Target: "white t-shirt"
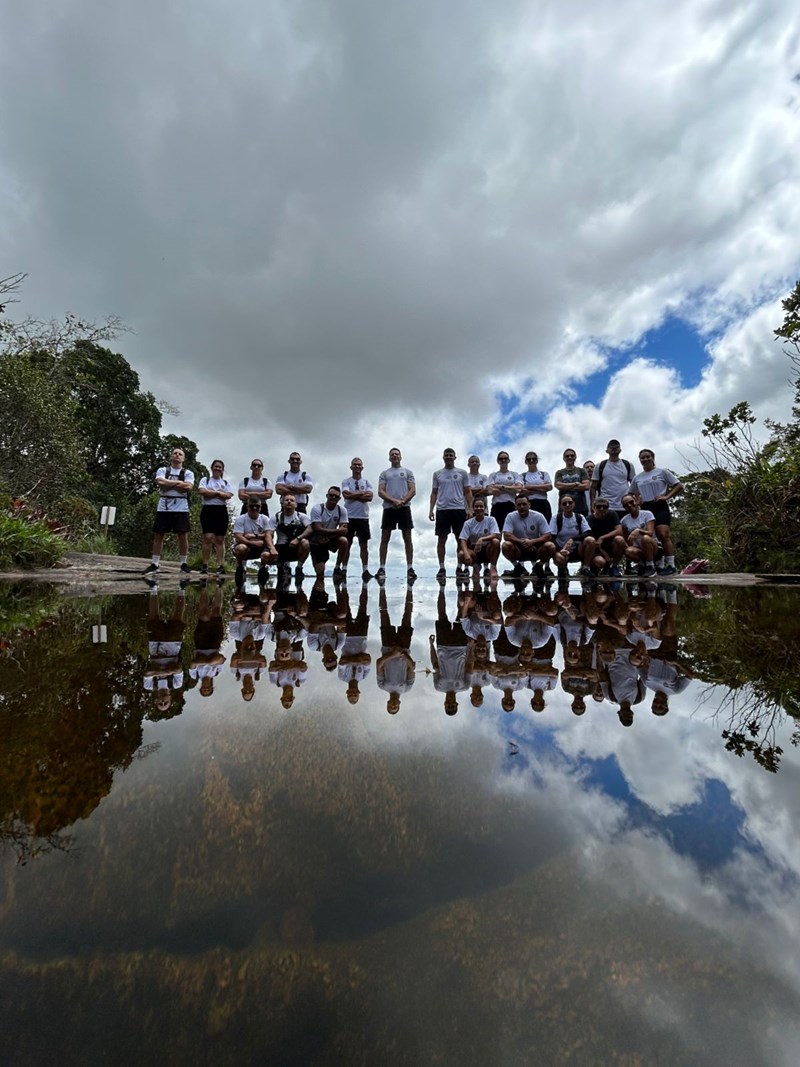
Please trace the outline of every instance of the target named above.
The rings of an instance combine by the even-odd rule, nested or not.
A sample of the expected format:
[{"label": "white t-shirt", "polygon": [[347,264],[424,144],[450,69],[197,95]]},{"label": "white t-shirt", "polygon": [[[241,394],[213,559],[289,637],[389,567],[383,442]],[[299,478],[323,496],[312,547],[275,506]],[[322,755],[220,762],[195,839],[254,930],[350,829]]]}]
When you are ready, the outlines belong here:
[{"label": "white t-shirt", "polygon": [[377,682],[379,688],[385,692],[401,694],[408,692],[415,682],[415,675],[410,673],[409,665],[404,657],[399,656],[386,662],[378,673]]},{"label": "white t-shirt", "polygon": [[485,487],[488,483],[488,479],[487,476],[481,473],[474,474],[472,473],[468,473],[468,483],[471,489],[475,490],[476,488],[481,489]]},{"label": "white t-shirt", "polygon": [[571,516],[561,514],[561,531],[558,530],[558,515],[553,516],[549,525],[550,533],[554,535],[555,542],[559,548],[563,547],[570,538],[577,542],[581,535],[585,535],[591,531],[585,516],[576,513]]},{"label": "white t-shirt", "polygon": [[[405,498],[411,487],[415,487],[415,478],[413,472],[409,469],[401,466],[396,468],[392,467],[385,470],[379,475],[379,487],[390,496],[397,500]],[[394,506],[384,499],[383,504],[384,509]]]},{"label": "white t-shirt", "polygon": [[551,477],[548,472],[540,470],[535,471],[526,471],[522,473],[522,482],[530,499],[534,499],[547,500],[547,493],[534,488],[546,484],[552,484]]},{"label": "white t-shirt", "polygon": [[[510,470],[503,472],[499,470],[488,476],[488,484],[510,485],[520,484],[522,480],[519,474]],[[493,503],[514,503],[515,491],[510,492],[502,491],[492,497]]]},{"label": "white t-shirt", "polygon": [[310,516],[296,511],[291,518],[283,513],[282,509],[277,514],[269,517],[267,529],[277,534],[276,539],[276,544],[283,544],[294,539],[302,534],[303,530],[311,526]]},{"label": "white t-shirt", "polygon": [[678,483],[678,479],[671,471],[661,468],[655,468],[651,471],[638,473],[632,480],[630,486],[630,492],[638,492],[642,501],[647,502],[653,501]]},{"label": "white t-shirt", "polygon": [[[157,508],[158,512],[189,512],[188,491],[168,488],[158,486],[160,497]],[[169,478],[177,480],[182,468],[162,467],[156,471],[156,479],[163,478]],[[183,481],[194,484],[194,476],[192,472],[185,469]]]},{"label": "white t-shirt", "polygon": [[650,521],[654,521],[655,517],[653,513],[647,510],[642,509],[635,518],[628,513],[624,514],[620,521],[626,535],[634,530],[642,528]]},{"label": "white t-shirt", "polygon": [[463,510],[466,506],[464,489],[469,486],[469,477],[467,471],[454,467],[450,469],[445,467],[433,473],[432,488],[437,491],[436,506],[437,510]]},{"label": "white t-shirt", "polygon": [[539,511],[530,511],[524,519],[516,510],[508,515],[504,522],[503,533],[509,533],[521,539],[531,539],[541,537],[547,534],[549,530],[547,520]]},{"label": "white t-shirt", "polygon": [[[305,471],[292,472],[291,470],[285,470],[283,474],[276,478],[276,483],[284,483],[287,487],[302,484],[314,485],[313,478]],[[308,494],[304,493],[294,492],[298,505],[302,504],[305,505],[308,501]]]},{"label": "white t-shirt", "polygon": [[[623,511],[621,502],[622,498],[629,490],[629,479],[628,470],[623,460],[614,461],[610,460],[602,461],[596,466],[592,476],[596,494],[608,499],[610,507],[619,511]],[[597,473],[603,461],[605,464],[601,476]],[[631,475],[635,475],[635,467],[630,463]]]},{"label": "white t-shirt", "polygon": [[318,523],[322,525],[324,529],[334,530],[339,526],[347,523],[349,511],[338,502],[333,509],[328,509],[326,504],[318,504],[313,507],[310,513],[310,519],[311,523]]},{"label": "white t-shirt", "polygon": [[439,667],[433,672],[434,688],[439,692],[446,692],[451,691],[460,692],[465,690],[469,687],[466,676],[466,663],[467,651],[466,647],[445,647],[437,647],[437,652]]},{"label": "white t-shirt", "polygon": [[[235,491],[232,483],[225,478],[203,477],[198,485],[200,489],[206,488],[215,491],[221,491],[230,493],[233,495]],[[226,507],[228,502],[224,499],[217,497],[207,498],[203,497],[202,502],[203,506],[219,506]]]},{"label": "white t-shirt", "polygon": [[233,533],[263,535],[266,530],[269,529],[269,518],[259,512],[254,519],[246,512],[237,516],[234,522],[233,529]]},{"label": "white t-shirt", "polygon": [[495,518],[489,515],[485,515],[483,519],[479,520],[474,517],[467,519],[462,527],[459,537],[467,542],[470,547],[474,547],[478,538],[493,534],[499,535],[500,531],[497,522]]},{"label": "white t-shirt", "polygon": [[[344,503],[346,507],[348,519],[367,519],[369,516],[369,502],[358,500],[347,499]],[[356,479],[352,477],[344,480],[341,484],[342,491],[353,492],[374,492],[374,488],[367,478]]]},{"label": "white t-shirt", "polygon": [[247,476],[238,483],[238,491],[251,492],[262,492],[268,489],[274,490],[273,484],[269,479],[264,477],[260,478],[255,478],[251,476]]}]

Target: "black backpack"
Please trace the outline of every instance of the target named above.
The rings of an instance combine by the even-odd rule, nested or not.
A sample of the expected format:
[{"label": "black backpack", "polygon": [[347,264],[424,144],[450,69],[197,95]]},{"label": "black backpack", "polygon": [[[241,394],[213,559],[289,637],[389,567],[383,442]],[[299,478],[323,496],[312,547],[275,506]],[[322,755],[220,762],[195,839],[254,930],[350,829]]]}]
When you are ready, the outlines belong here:
[{"label": "black backpack", "polygon": [[[173,479],[177,481],[184,481],[187,472],[187,468],[182,468],[177,475],[173,476],[171,473],[171,468],[167,466],[165,476],[168,479]],[[176,492],[181,496],[188,498],[189,490],[171,490],[172,495]]]},{"label": "black backpack", "polygon": [[[598,465],[596,469],[597,479],[597,487],[596,494],[597,496],[601,495],[601,487],[604,470],[608,460],[604,458]],[[634,476],[632,464],[626,459],[622,458],[622,461],[625,466],[627,473],[629,483],[633,478]]]},{"label": "black backpack", "polygon": [[[588,522],[585,516],[579,513],[575,512],[574,516],[578,532],[576,536],[579,541],[591,531]],[[563,513],[559,510],[556,516],[556,525],[557,533],[561,532],[563,524]],[[586,525],[586,530],[582,526],[581,519]]]},{"label": "black backpack", "polygon": [[[268,503],[266,499],[261,499],[261,514],[269,515]],[[245,514],[248,510],[246,502],[243,501],[240,514]],[[263,489],[267,489],[268,478],[262,478],[262,485]],[[245,476],[243,480],[246,489],[250,481],[249,476]]]}]

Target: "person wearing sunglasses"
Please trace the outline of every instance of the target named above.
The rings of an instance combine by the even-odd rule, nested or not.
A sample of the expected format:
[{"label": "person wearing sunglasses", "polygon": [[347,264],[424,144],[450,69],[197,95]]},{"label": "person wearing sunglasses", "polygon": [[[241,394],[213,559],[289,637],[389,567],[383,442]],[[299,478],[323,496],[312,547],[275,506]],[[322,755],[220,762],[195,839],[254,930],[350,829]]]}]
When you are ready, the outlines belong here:
[{"label": "person wearing sunglasses", "polygon": [[496,521],[499,529],[503,531],[505,520],[508,515],[515,512],[515,495],[523,490],[522,477],[516,472],[509,470],[510,457],[506,450],[500,450],[497,456],[498,469],[488,477],[487,491],[492,496],[491,515]]},{"label": "person wearing sunglasses", "polygon": [[233,530],[234,545],[233,550],[237,565],[235,576],[236,586],[244,585],[246,561],[257,559],[260,563],[258,578],[260,585],[265,582],[267,574],[267,567],[277,561],[277,553],[271,544],[268,536],[269,518],[261,513],[261,498],[254,493],[247,499],[247,511],[235,519]]},{"label": "person wearing sunglasses", "polygon": [[248,507],[248,500],[251,495],[256,495],[260,500],[262,514],[269,516],[268,500],[273,496],[274,490],[273,484],[264,474],[264,463],[258,458],[254,458],[250,465],[250,475],[246,476],[239,482],[237,495],[242,504],[240,514],[246,514]]},{"label": "person wearing sunglasses", "polygon": [[613,577],[620,577],[622,573],[621,565],[624,557],[626,544],[621,524],[615,509],[611,508],[609,500],[599,495],[594,501],[591,514],[588,521],[595,544],[594,556],[589,562],[592,572],[599,573],[606,571]]},{"label": "person wearing sunglasses", "polygon": [[310,552],[313,566],[318,579],[324,578],[324,569],[332,550],[337,551],[337,559],[333,574],[333,578],[345,578],[349,557],[350,543],[348,537],[348,512],[341,502],[341,491],[338,486],[330,486],[327,492],[325,502],[314,506],[310,514],[312,529]]},{"label": "person wearing sunglasses", "polygon": [[531,510],[541,513],[549,523],[552,517],[552,510],[547,495],[554,487],[549,473],[538,468],[538,456],[536,452],[530,450],[525,454],[526,470],[522,474],[523,491],[528,495]]},{"label": "person wearing sunglasses", "polygon": [[564,467],[556,471],[554,481],[555,488],[559,491],[559,505],[566,494],[570,496],[575,500],[575,514],[585,515],[589,512],[586,500],[586,491],[590,489],[591,482],[588,473],[581,467],[576,466],[576,454],[574,449],[567,448],[563,454]]},{"label": "person wearing sunglasses", "polygon": [[622,518],[621,523],[626,541],[625,556],[638,566],[640,577],[653,577],[656,573],[654,562],[660,546],[656,536],[656,528],[655,517],[652,512],[641,508],[638,496],[626,494],[621,502],[626,513]]}]

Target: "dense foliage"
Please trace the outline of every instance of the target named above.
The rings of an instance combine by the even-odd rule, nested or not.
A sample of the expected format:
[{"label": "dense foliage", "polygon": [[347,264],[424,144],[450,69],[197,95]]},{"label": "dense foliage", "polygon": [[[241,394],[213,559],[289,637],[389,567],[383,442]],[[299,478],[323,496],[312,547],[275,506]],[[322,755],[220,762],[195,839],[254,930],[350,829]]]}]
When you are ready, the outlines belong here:
[{"label": "dense foliage", "polygon": [[800,571],[800,281],[783,304],[784,322],[774,333],[785,342],[785,350],[796,373],[791,420],[785,424],[767,421],[770,437],[762,445],[755,435],[756,418],[746,400],[736,405],[724,416],[715,414],[704,420],[700,453],[707,469],[682,477],[686,492],[676,500],[676,521],[673,531],[678,553],[683,560],[698,555],[710,558],[717,569],[780,573]]},{"label": "dense foliage", "polygon": [[[0,304],[0,497],[24,499],[32,511],[48,520],[39,532],[42,541],[54,525],[73,546],[97,544],[99,509],[106,504],[117,506],[117,525],[112,529],[107,549],[141,556],[149,551],[155,498],[151,492],[155,470],[168,458],[171,447],[179,443],[187,453],[187,464],[198,479],[208,470],[197,462],[197,445],[190,439],[161,434],[162,411],[172,409],[141,388],[139,378],[124,356],[104,346],[125,331],[118,319],[110,318],[98,325],[69,315],[61,322],[43,322],[30,318],[16,324],[1,316],[6,304]],[[24,538],[12,564],[10,551],[0,552],[0,568],[38,562],[24,550],[36,531],[30,522],[19,527],[6,505],[3,518],[4,544],[8,550],[15,529]],[[0,295],[13,294],[25,276],[19,275],[0,283]]]}]

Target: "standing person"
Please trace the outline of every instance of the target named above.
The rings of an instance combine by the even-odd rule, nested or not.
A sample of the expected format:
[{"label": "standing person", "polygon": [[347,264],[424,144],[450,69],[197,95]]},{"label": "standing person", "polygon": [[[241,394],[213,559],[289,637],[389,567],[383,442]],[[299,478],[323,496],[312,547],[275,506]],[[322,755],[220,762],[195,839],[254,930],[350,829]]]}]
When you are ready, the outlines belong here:
[{"label": "standing person", "polygon": [[468,458],[468,479],[474,502],[477,498],[482,497],[487,503],[488,509],[488,477],[480,472],[480,458],[473,454]]},{"label": "standing person", "polygon": [[342,492],[348,517],[348,541],[351,546],[354,539],[358,538],[362,568],[362,581],[368,581],[372,576],[369,571],[369,542],[371,535],[369,520],[369,504],[373,500],[374,490],[369,480],[363,477],[363,461],[358,457],[354,457],[350,466],[352,477],[346,479],[341,483]]},{"label": "standing person", "polygon": [[642,449],[639,453],[639,459],[642,466],[642,473],[635,475],[630,484],[630,492],[639,495],[642,510],[652,512],[655,522],[655,532],[663,547],[664,557],[664,565],[658,573],[664,576],[673,575],[676,571],[674,548],[670,533],[671,515],[668,501],[683,492],[683,485],[669,469],[655,467],[655,453],[649,449]]},{"label": "standing person", "polygon": [[621,499],[629,491],[630,483],[636,473],[634,465],[620,456],[621,446],[617,439],[610,439],[605,450],[608,458],[601,461],[594,469],[591,475],[591,487],[590,494],[592,503],[600,494],[607,499],[619,519],[625,514]]},{"label": "standing person", "polygon": [[164,537],[168,533],[175,533],[178,541],[180,569],[185,576],[191,572],[188,564],[189,496],[194,484],[194,474],[184,467],[185,452],[177,446],[172,451],[169,465],[158,468],[154,479],[159,491],[159,500],[153,528],[152,561],[142,574],[157,577]]},{"label": "standing person", "polygon": [[522,473],[523,490],[529,498],[531,510],[541,513],[549,523],[552,516],[552,510],[547,495],[554,487],[549,473],[538,469],[538,454],[530,449],[525,456],[527,470]]},{"label": "standing person", "polygon": [[337,558],[333,573],[334,578],[345,577],[349,558],[350,544],[348,537],[348,512],[341,502],[341,490],[336,486],[331,486],[327,492],[325,503],[313,506],[310,516],[312,531],[310,552],[315,572],[318,578],[323,578],[325,565],[332,549],[337,551]]},{"label": "standing person", "polygon": [[260,563],[258,576],[259,584],[263,584],[266,578],[266,568],[277,560],[277,554],[268,539],[269,518],[261,513],[261,499],[254,493],[248,500],[246,513],[237,517],[234,522],[233,533],[234,543],[233,550],[237,565],[235,575],[235,582],[240,587],[244,582],[246,561],[257,558]]},{"label": "standing person", "polygon": [[207,574],[212,544],[215,549],[218,575],[225,574],[224,560],[225,536],[229,527],[229,519],[227,503],[234,495],[233,484],[224,477],[224,463],[218,459],[212,460],[210,477],[201,478],[198,491],[203,500],[200,516],[201,529],[203,533],[201,574]]},{"label": "standing person", "polygon": [[264,515],[269,516],[268,500],[273,496],[274,487],[271,481],[263,475],[263,461],[255,457],[250,466],[251,473],[239,482],[237,495],[242,504],[240,514],[246,514],[248,507],[249,496],[255,495],[259,498],[261,511]]},{"label": "standing person", "polygon": [[559,505],[563,499],[565,495],[570,495],[575,501],[575,514],[587,515],[588,511],[585,492],[590,489],[590,480],[586,471],[581,467],[576,466],[576,454],[574,449],[568,448],[563,454],[564,467],[556,471],[554,481],[555,488],[559,491]]},{"label": "standing person", "polygon": [[590,489],[585,492],[584,499],[586,510],[585,514],[588,516],[591,511],[591,505],[592,501],[591,494],[591,482],[595,468],[595,464],[592,459],[584,461],[581,465],[588,475],[590,482]]},{"label": "standing person", "polygon": [[[443,453],[444,468],[433,473],[432,486],[429,507],[429,521],[435,521],[435,532],[437,536],[437,555],[439,563],[437,579],[441,581],[447,577],[444,565],[447,537],[452,533],[458,550],[458,537],[468,517],[472,512],[472,495],[466,470],[455,467],[456,454],[454,449],[446,448]],[[460,572],[460,563],[456,568]]]},{"label": "standing person", "polygon": [[275,490],[279,497],[284,498],[289,494],[294,496],[296,504],[296,510],[302,514],[306,513],[309,495],[313,489],[314,481],[307,471],[301,470],[302,458],[298,452],[293,452],[288,457],[289,467],[280,477],[276,479]]},{"label": "standing person", "polygon": [[266,533],[267,543],[271,558],[277,559],[279,576],[285,576],[289,571],[291,562],[296,562],[295,577],[300,580],[304,577],[303,563],[309,554],[312,529],[310,519],[304,514],[299,512],[296,500],[293,494],[285,494],[282,499],[282,506],[279,512],[269,518]]},{"label": "standing person", "polygon": [[408,579],[413,581],[417,576],[413,568],[413,543],[412,539],[413,521],[411,513],[410,502],[416,494],[415,474],[409,469],[401,466],[402,455],[398,448],[392,448],[389,453],[390,466],[379,475],[379,496],[383,501],[383,508],[379,554],[379,569],[375,574],[379,582],[385,580],[385,565],[391,533],[394,529],[400,529],[404,542]]},{"label": "standing person", "polygon": [[477,577],[479,565],[484,564],[484,576],[497,577],[496,566],[500,551],[500,532],[495,519],[486,515],[486,501],[480,496],[473,503],[473,517],[466,520],[459,534],[459,559],[467,570],[472,565],[474,577]]},{"label": "standing person", "polygon": [[515,510],[515,496],[523,487],[521,475],[508,469],[509,455],[507,451],[501,450],[497,456],[498,470],[489,475],[488,479],[487,490],[493,499],[490,515],[495,518],[500,530],[503,529],[506,517]]}]

